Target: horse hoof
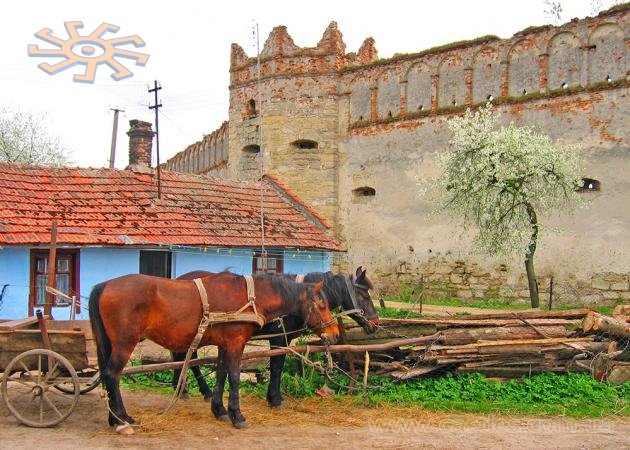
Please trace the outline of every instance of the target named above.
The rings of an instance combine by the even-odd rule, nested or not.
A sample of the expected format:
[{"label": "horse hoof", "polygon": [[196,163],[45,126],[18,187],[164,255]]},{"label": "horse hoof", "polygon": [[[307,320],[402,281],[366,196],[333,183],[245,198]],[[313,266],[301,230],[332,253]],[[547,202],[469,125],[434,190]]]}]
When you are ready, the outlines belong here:
[{"label": "horse hoof", "polygon": [[204,396],[204,401],[206,402],[210,402],[212,401],[212,397],[210,396]]},{"label": "horse hoof", "polygon": [[115,432],[121,435],[133,435],[135,432],[131,425],[132,424],[126,423],[121,425],[117,425],[115,428]]},{"label": "horse hoof", "polygon": [[282,409],[286,406],[281,402],[276,404],[272,403],[269,403],[269,407],[273,409]]},{"label": "horse hoof", "polygon": [[216,417],[219,421],[223,421],[227,422],[230,421],[228,414],[226,414],[217,416]]},{"label": "horse hoof", "polygon": [[235,422],[234,421],[233,426],[238,429],[243,429],[248,428],[248,425],[246,421],[242,421],[240,422]]}]

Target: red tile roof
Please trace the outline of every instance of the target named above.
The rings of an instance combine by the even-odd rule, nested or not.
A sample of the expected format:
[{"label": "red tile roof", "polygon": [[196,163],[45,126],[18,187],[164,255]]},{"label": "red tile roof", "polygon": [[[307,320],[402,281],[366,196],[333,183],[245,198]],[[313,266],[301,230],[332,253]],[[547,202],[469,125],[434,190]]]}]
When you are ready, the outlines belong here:
[{"label": "red tile roof", "polygon": [[[291,191],[281,195],[276,190],[281,185],[275,178],[276,188],[270,186],[271,180],[266,180],[262,185],[258,182],[232,181],[162,170],[162,199],[157,199],[156,175],[113,169],[57,168],[25,166],[0,162],[0,245],[49,244],[52,220],[58,220],[58,243],[82,245],[143,245],[151,243],[178,245],[232,247],[261,247],[260,217],[261,193],[264,207],[265,225],[265,245],[269,247],[294,247],[337,251],[342,249],[340,243],[321,230],[330,226],[323,217],[307,206]],[[302,213],[299,207],[306,208],[314,218]]]}]

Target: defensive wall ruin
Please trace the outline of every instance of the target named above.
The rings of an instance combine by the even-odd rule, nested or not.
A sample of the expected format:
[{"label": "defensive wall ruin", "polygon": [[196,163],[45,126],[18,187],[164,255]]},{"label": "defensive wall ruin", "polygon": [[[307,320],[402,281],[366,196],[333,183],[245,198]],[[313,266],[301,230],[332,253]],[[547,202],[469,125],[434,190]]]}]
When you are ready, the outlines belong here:
[{"label": "defensive wall ruin", "polygon": [[382,286],[394,288],[422,282],[436,295],[470,298],[506,297],[523,300],[528,297],[521,256],[506,260],[490,259],[471,250],[468,237],[454,223],[431,214],[432,206],[420,193],[437,174],[434,155],[448,147],[449,133],[444,123],[453,115],[491,101],[506,121],[537,126],[559,143],[576,145],[584,158],[584,177],[595,182],[595,189],[583,193],[591,200],[589,208],[579,211],[576,216],[552,218],[551,224],[563,230],[560,234],[545,234],[537,252],[537,268],[543,300],[553,276],[556,302],[608,303],[630,299],[630,154],[628,131],[630,127],[630,7],[627,3],[592,17],[560,25],[528,28],[505,40],[490,36],[379,60],[374,39],[367,38],[357,53],[347,53],[337,24],[331,23],[315,48],[296,47],[285,27],[274,27],[261,52],[259,78],[257,59],[248,57],[240,46],[232,44],[229,120],[222,127],[167,161],[167,168],[249,180],[260,176],[261,148],[265,172],[275,175],[331,221],[336,236],[345,242],[349,253],[337,261],[340,269],[365,265]]}]

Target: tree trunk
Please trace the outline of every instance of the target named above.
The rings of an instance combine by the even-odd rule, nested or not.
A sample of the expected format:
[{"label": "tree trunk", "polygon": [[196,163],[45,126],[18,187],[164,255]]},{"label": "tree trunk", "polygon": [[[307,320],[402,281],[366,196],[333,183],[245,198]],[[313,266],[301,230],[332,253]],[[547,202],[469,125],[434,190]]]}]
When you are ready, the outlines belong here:
[{"label": "tree trunk", "polygon": [[599,332],[621,338],[630,338],[630,325],[625,322],[620,321],[612,317],[607,316],[594,312],[589,312],[587,316],[583,319],[582,326],[582,330],[587,333],[595,333]]},{"label": "tree trunk", "polygon": [[530,224],[532,229],[532,233],[525,259],[525,266],[527,277],[531,303],[532,308],[539,308],[539,302],[538,287],[535,274],[534,263],[534,258],[537,242],[538,226],[536,213],[532,205],[528,203],[525,206],[530,220]]}]

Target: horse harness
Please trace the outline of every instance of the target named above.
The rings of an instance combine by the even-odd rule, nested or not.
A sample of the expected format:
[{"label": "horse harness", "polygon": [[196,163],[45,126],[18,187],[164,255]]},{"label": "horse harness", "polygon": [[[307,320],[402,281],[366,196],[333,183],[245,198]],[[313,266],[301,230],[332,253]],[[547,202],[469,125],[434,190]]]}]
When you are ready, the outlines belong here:
[{"label": "horse harness", "polygon": [[[255,302],[255,293],[253,277],[246,275],[244,277],[246,282],[248,302],[237,311],[229,312],[211,312],[209,306],[207,292],[200,277],[193,280],[200,295],[203,310],[197,333],[190,345],[184,360],[177,386],[175,390],[175,394],[169,405],[164,412],[167,412],[175,403],[183,386],[185,385],[188,366],[193,353],[196,351],[202,338],[209,326],[220,323],[237,322],[252,322],[261,327],[266,323],[266,319],[258,313]],[[253,312],[244,312],[248,307],[252,307]]]}]

